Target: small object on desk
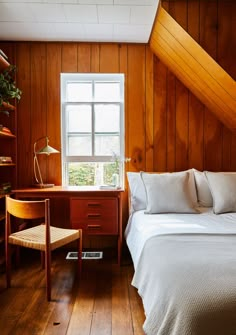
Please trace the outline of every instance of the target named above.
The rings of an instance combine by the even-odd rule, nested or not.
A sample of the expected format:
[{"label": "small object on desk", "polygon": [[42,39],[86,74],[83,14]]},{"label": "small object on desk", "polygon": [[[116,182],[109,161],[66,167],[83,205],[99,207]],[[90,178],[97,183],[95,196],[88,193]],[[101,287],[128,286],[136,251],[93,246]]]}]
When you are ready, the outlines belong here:
[{"label": "small object on desk", "polygon": [[50,182],[50,184],[48,183],[44,184],[46,183],[41,184],[43,183],[36,183],[38,184],[34,184],[31,186],[38,188],[50,188],[55,186],[55,184],[51,184]]},{"label": "small object on desk", "polygon": [[99,187],[100,189],[117,190],[121,189],[121,187],[113,185],[100,185]]}]

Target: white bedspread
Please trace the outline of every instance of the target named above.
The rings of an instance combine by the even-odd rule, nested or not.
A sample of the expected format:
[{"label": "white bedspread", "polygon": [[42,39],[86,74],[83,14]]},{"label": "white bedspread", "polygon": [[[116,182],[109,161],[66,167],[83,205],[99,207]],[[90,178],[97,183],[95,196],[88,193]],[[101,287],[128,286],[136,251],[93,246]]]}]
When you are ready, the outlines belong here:
[{"label": "white bedspread", "polygon": [[139,211],[135,212],[130,216],[128,224],[125,231],[125,238],[130,251],[135,269],[143,247],[146,241],[152,236],[170,234],[185,234],[189,233],[196,234],[236,234],[236,213],[229,213],[218,215],[213,214],[212,208],[199,207],[199,214],[144,214],[144,211]]},{"label": "white bedspread", "polygon": [[142,211],[134,213],[131,218],[125,232],[127,243],[131,253],[135,268],[135,273],[132,283],[137,289],[143,301],[146,318],[144,325],[144,332],[149,335],[236,335],[236,213],[214,215],[211,210],[205,210],[200,214],[167,214],[147,215]]}]

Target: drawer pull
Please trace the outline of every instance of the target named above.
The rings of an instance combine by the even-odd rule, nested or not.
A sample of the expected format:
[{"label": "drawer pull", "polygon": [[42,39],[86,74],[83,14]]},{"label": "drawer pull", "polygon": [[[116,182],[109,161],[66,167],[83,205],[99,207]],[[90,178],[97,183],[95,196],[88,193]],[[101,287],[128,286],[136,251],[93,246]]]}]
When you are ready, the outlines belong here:
[{"label": "drawer pull", "polygon": [[89,225],[86,227],[90,230],[97,230],[101,229],[101,225]]},{"label": "drawer pull", "polygon": [[88,207],[99,207],[102,205],[99,203],[88,203]]},{"label": "drawer pull", "polygon": [[99,213],[91,213],[86,215],[88,216],[86,217],[91,218],[97,218],[101,217],[101,214]]}]

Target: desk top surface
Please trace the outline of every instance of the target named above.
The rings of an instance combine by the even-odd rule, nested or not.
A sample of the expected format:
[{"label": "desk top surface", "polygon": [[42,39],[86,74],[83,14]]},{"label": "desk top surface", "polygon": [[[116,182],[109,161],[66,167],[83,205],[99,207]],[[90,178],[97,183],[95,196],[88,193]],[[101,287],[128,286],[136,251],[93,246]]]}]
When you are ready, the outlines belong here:
[{"label": "desk top surface", "polygon": [[29,188],[25,188],[12,190],[13,193],[64,193],[68,193],[87,192],[101,192],[99,193],[106,192],[115,192],[115,193],[124,191],[124,189],[110,186],[59,186],[52,186],[54,187],[47,188],[33,187]]}]

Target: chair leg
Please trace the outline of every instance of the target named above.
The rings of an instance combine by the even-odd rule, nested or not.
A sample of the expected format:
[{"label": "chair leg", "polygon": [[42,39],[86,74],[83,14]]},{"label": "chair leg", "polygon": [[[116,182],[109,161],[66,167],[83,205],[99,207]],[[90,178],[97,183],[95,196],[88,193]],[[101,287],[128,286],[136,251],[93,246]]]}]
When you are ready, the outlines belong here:
[{"label": "chair leg", "polygon": [[6,260],[5,258],[6,268],[6,282],[7,288],[11,287],[11,247],[8,242],[6,242],[5,249],[5,256]]},{"label": "chair leg", "polygon": [[51,299],[51,250],[45,252],[46,268],[46,286],[47,296],[47,300],[50,301]]},{"label": "chair leg", "polygon": [[82,267],[82,231],[80,231],[80,237],[77,241],[78,245],[78,272],[79,278],[81,277]]}]

